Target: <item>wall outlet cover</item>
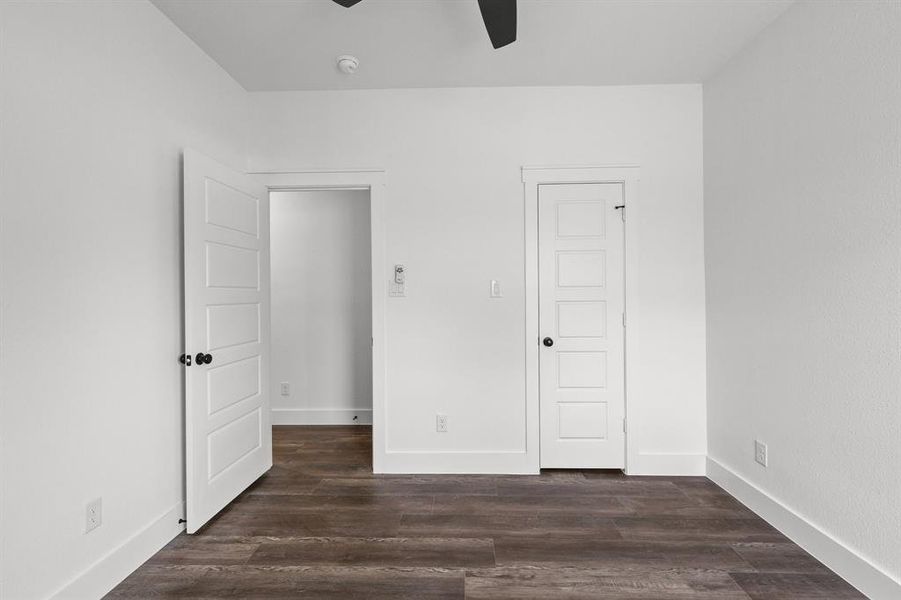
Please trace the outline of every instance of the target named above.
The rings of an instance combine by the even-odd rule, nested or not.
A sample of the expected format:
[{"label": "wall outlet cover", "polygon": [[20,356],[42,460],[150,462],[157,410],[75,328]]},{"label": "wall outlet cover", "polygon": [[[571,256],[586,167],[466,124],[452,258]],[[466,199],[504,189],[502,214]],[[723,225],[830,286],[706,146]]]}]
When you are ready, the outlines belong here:
[{"label": "wall outlet cover", "polygon": [[85,516],[86,517],[85,528],[85,534],[99,527],[102,523],[102,498],[97,498],[87,504]]},{"label": "wall outlet cover", "polygon": [[759,440],[755,440],[755,461],[765,467],[769,466],[768,465],[768,452],[767,445]]}]

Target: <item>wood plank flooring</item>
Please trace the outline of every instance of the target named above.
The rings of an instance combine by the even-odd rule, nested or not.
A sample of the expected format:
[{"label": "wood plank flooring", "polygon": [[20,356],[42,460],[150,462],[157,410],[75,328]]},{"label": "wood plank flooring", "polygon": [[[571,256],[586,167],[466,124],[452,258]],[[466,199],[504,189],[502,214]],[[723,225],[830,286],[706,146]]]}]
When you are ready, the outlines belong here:
[{"label": "wood plank flooring", "polygon": [[239,598],[418,599],[667,599],[753,600],[863,598],[856,590],[704,477],[627,477],[619,473],[558,471],[532,476],[376,476],[371,473],[371,429],[367,427],[275,427],[273,432],[275,463],[271,470],[194,536],[180,535],[119,585],[106,598]]}]

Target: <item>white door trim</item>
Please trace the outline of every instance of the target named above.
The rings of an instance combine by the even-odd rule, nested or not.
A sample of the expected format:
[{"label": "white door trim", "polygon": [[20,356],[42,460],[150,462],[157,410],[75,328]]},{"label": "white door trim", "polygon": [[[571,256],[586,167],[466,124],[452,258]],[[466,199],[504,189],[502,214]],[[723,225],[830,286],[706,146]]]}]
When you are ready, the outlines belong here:
[{"label": "white door trim", "polygon": [[375,473],[384,472],[386,449],[386,422],[385,417],[386,395],[386,358],[385,347],[387,283],[393,275],[388,269],[385,257],[385,197],[386,175],[384,170],[330,170],[324,171],[267,172],[248,174],[273,191],[324,189],[368,189],[370,194],[372,299],[372,329],[373,345],[372,349],[373,383],[372,387],[373,469]]},{"label": "white door trim", "polygon": [[[540,438],[539,409],[539,371],[538,202],[538,186],[542,184],[581,183],[623,183],[627,214],[624,229],[625,241],[625,309],[627,326],[624,333],[625,345],[625,407],[626,423],[635,423],[636,407],[630,402],[629,391],[637,355],[635,328],[639,321],[637,308],[638,246],[637,215],[639,211],[638,188],[640,169],[635,165],[615,165],[607,166],[522,166],[522,181],[524,186],[525,244],[525,264],[526,400],[527,444],[528,454],[536,473],[540,467],[538,447]],[[636,466],[639,448],[634,425],[626,429],[625,473],[629,473]]]}]

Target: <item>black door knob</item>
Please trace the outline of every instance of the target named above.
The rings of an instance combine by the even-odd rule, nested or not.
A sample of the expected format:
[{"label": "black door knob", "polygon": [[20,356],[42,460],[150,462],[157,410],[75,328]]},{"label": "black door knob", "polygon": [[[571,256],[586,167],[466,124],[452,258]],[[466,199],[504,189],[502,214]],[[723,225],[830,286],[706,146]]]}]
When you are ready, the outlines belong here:
[{"label": "black door knob", "polygon": [[554,342],[552,338],[548,337],[544,337],[543,342],[544,346],[549,347],[553,346]]},{"label": "black door knob", "polygon": [[192,362],[192,358],[191,356],[186,354],[182,354],[179,359],[180,362],[186,366],[191,366]]},{"label": "black door knob", "polygon": [[212,356],[209,354],[205,354],[201,352],[196,355],[195,360],[196,364],[200,365],[205,364],[210,364],[212,361]]}]

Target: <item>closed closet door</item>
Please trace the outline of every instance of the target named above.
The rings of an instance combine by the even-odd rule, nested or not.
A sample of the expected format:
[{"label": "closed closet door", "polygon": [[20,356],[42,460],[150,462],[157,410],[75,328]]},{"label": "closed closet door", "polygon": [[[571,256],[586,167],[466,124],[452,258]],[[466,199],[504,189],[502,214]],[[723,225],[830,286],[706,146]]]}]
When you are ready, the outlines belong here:
[{"label": "closed closet door", "polygon": [[597,184],[543,184],[539,186],[539,257],[540,467],[545,468],[624,468],[624,230],[621,212],[616,207],[623,204],[623,185],[618,183]]}]

